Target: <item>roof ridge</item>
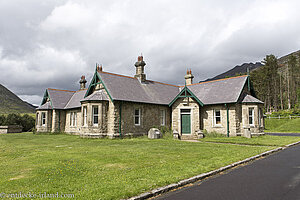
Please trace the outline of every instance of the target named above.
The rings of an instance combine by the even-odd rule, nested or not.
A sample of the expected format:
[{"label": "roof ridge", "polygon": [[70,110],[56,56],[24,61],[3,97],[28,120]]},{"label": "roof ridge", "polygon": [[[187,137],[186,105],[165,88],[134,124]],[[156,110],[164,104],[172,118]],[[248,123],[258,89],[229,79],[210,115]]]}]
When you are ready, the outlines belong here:
[{"label": "roof ridge", "polygon": [[51,90],[60,91],[69,92],[73,92],[73,93],[77,91],[64,90],[59,89],[47,88],[47,90]]},{"label": "roof ridge", "polygon": [[[100,71],[100,73],[103,73],[113,75],[127,78],[136,79],[137,79],[137,78],[129,76],[118,74],[113,73],[109,72]],[[148,80],[146,80],[148,81],[157,83],[165,85],[166,85],[177,87],[181,87],[176,85],[160,82],[158,81]]]},{"label": "roof ridge", "polygon": [[[238,76],[226,78],[214,80],[202,82],[199,83],[189,84],[186,86],[198,85],[199,84],[208,83],[220,81],[231,79],[243,77],[247,76],[249,75],[241,75],[243,76]],[[183,87],[185,86],[181,86],[179,87]]]},{"label": "roof ridge", "polygon": [[154,82],[160,84],[167,85],[175,87],[181,87],[181,86],[170,84],[165,83],[151,80],[147,80],[147,81]]},{"label": "roof ridge", "polygon": [[98,73],[102,73],[113,75],[121,77],[129,78],[134,79],[135,79],[137,78],[129,76],[118,74],[117,74],[109,72],[100,71],[100,72],[98,70]]}]

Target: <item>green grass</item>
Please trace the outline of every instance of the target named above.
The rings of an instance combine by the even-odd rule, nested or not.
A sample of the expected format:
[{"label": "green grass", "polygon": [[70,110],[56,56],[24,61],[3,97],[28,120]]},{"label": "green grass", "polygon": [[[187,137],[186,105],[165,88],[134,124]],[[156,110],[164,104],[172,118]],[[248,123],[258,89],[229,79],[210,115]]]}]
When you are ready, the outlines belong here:
[{"label": "green grass", "polygon": [[228,137],[230,138],[224,137],[206,137],[200,140],[200,141],[205,142],[227,143],[238,144],[256,145],[261,146],[283,146],[292,143],[300,141],[300,137],[284,136],[276,136],[264,135],[262,136],[253,136],[252,138],[238,137],[240,136],[234,137]]},{"label": "green grass", "polygon": [[265,132],[273,132],[290,133],[300,133],[300,118],[292,119],[267,119],[269,118],[265,119]]},{"label": "green grass", "polygon": [[[244,146],[224,144],[186,142],[169,139],[150,140],[146,138],[120,139],[81,139],[77,136],[65,135],[34,135],[30,133],[14,134],[0,135],[0,191],[7,194],[19,192],[26,193],[57,193],[74,194],[76,199],[116,199],[127,198],[161,186],[167,185],[189,177],[215,169],[274,148],[269,146]],[[270,136],[264,140],[272,141],[274,137]]]}]

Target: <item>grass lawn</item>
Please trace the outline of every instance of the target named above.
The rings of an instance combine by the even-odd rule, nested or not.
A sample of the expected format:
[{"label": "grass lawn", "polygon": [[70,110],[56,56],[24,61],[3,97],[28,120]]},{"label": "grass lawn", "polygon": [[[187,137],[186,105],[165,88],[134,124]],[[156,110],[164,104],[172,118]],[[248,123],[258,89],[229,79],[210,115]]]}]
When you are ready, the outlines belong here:
[{"label": "grass lawn", "polygon": [[265,135],[261,136],[253,136],[252,138],[238,137],[228,137],[230,138],[224,137],[206,137],[200,140],[200,141],[205,142],[212,142],[223,143],[242,144],[254,145],[265,146],[283,146],[292,143],[300,141],[300,137],[284,136],[276,136]]},{"label": "grass lawn", "polygon": [[[74,194],[76,199],[118,199],[130,197],[201,173],[210,171],[220,167],[274,148],[269,146],[242,146],[236,145],[178,141],[170,139],[150,140],[146,138],[122,139],[81,139],[77,136],[65,135],[34,135],[30,132],[20,134],[12,134],[0,135],[0,191],[7,194],[19,192],[26,193],[30,192],[37,194],[41,193],[56,194],[57,192],[67,194]],[[257,143],[272,144],[280,145],[297,141],[292,137],[287,137],[282,144],[275,135],[266,137],[253,138]]]},{"label": "grass lawn", "polygon": [[291,133],[300,133],[300,118],[292,119],[270,119],[266,118],[265,121],[265,132],[274,132]]}]

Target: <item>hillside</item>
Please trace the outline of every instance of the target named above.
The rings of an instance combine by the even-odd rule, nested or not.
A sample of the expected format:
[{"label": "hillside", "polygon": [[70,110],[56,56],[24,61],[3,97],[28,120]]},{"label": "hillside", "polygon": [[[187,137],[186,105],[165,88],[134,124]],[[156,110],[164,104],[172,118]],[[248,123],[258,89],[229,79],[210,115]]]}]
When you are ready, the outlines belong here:
[{"label": "hillside", "polygon": [[26,102],[22,101],[19,97],[2,85],[0,83],[0,114],[15,113],[31,113],[35,112],[35,107],[32,105]]},{"label": "hillside", "polygon": [[256,64],[252,63],[243,63],[242,65],[238,65],[231,69],[227,71],[212,78],[204,80],[207,81],[208,81],[220,79],[228,77],[236,76],[238,74],[245,74],[247,73],[247,69],[248,67],[250,72],[251,71],[260,67],[264,65],[263,64],[259,62],[254,63]]}]

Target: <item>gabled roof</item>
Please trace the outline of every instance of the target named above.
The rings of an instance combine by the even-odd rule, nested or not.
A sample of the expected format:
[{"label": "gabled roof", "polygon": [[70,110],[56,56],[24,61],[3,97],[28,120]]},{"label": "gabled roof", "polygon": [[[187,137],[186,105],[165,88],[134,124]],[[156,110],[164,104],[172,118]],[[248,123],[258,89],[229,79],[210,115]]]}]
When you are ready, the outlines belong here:
[{"label": "gabled roof", "polygon": [[75,92],[76,91],[63,90],[48,88],[45,93],[41,106],[38,109],[46,103],[48,98],[50,99],[51,108],[54,109],[64,109],[64,108],[71,98]]},{"label": "gabled roof", "polygon": [[205,105],[215,104],[228,103],[236,103],[238,100],[246,83],[248,77],[249,76],[246,75],[242,76],[234,77],[212,81],[197,83],[198,84],[187,85],[187,86],[192,93]]},{"label": "gabled roof", "polygon": [[258,103],[263,104],[263,102],[256,98],[248,94],[245,94],[241,102],[244,103]]},{"label": "gabled roof", "polygon": [[101,80],[104,84],[108,92],[111,96],[113,100],[129,101],[134,102],[148,103],[157,104],[168,105],[172,100],[179,92],[179,86],[171,85],[149,80],[142,83],[137,79],[133,77],[126,76],[105,72],[97,72]]}]

